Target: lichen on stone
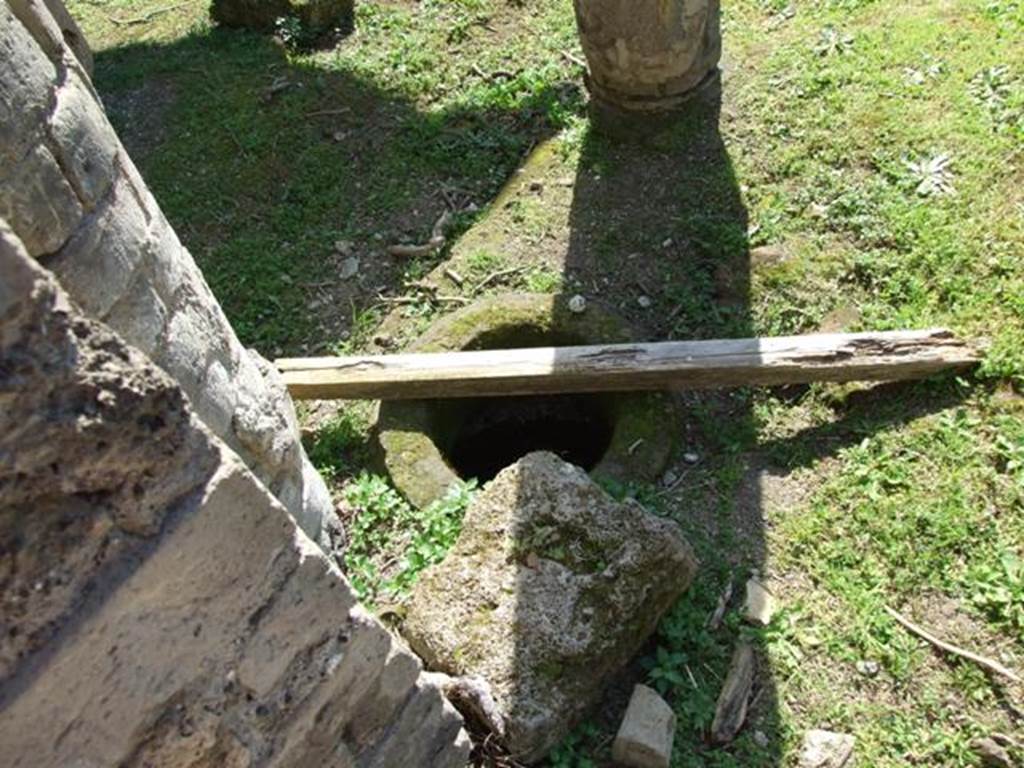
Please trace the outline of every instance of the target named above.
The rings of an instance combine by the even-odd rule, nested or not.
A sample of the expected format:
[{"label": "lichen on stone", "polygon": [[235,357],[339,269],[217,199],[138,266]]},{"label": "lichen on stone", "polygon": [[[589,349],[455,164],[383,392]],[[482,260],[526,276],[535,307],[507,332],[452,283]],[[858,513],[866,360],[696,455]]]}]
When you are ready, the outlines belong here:
[{"label": "lichen on stone", "polygon": [[469,505],[459,540],[442,563],[424,572],[413,592],[402,632],[430,667],[450,675],[483,677],[501,713],[508,747],[517,759],[528,762],[539,759],[558,742],[598,697],[606,680],[638,651],[663,614],[690,584],[698,564],[676,523],[654,516],[634,502],[617,503],[580,469],[547,452],[528,455],[499,474]]}]

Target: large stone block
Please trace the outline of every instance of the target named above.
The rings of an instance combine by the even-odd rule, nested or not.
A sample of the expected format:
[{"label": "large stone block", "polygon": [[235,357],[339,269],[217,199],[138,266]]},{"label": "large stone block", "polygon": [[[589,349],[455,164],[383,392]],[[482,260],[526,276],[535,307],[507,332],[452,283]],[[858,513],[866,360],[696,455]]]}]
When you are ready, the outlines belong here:
[{"label": "large stone block", "polygon": [[436,768],[464,768],[469,748],[458,717],[437,689],[420,681],[420,663],[362,609],[336,567],[295,526],[292,520],[243,465],[192,422],[194,434],[216,453],[220,469],[173,510],[158,542],[133,560],[104,597],[74,617],[74,626],[49,648],[42,662],[20,668],[8,689],[0,689],[4,707],[0,736],[10,766],[161,766],[344,765],[359,768],[405,764]]},{"label": "large stone block", "polygon": [[151,357],[157,350],[157,346],[165,328],[168,316],[168,310],[154,290],[145,276],[137,272],[134,280],[103,320],[113,326],[119,328],[120,334],[130,343]]},{"label": "large stone block", "polygon": [[96,210],[85,220],[72,237],[53,259],[47,261],[45,265],[56,273],[60,281],[89,315],[104,319],[127,291],[144,257],[147,234],[147,220],[124,177],[119,176],[107,197]]},{"label": "large stone block", "polygon": [[45,146],[39,144],[32,149],[0,179],[0,217],[7,220],[31,255],[37,257],[53,253],[64,245],[83,216],[83,209],[74,191],[65,179],[57,162]]},{"label": "large stone block", "polygon": [[676,523],[650,515],[636,503],[617,504],[581,470],[548,453],[532,453],[499,474],[476,498],[467,511],[459,540],[443,562],[422,574],[410,601],[402,633],[430,667],[454,676],[483,677],[500,714],[502,736],[517,760],[537,761],[564,736],[599,695],[604,683],[638,651],[663,614],[687,587],[696,573],[697,563]]},{"label": "large stone block", "polygon": [[77,71],[69,69],[65,80],[57,90],[55,108],[49,122],[49,132],[62,167],[86,208],[90,210],[95,207],[107,192],[114,180],[120,143],[89,86]]}]

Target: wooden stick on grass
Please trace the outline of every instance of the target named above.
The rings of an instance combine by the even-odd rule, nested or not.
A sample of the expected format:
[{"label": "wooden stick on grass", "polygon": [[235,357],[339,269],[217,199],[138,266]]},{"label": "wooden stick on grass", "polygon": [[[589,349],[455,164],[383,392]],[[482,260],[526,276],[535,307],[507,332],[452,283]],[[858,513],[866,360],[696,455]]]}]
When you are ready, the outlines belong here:
[{"label": "wooden stick on grass", "polygon": [[989,671],[1018,683],[1024,682],[1020,676],[997,662],[988,658],[943,641],[907,619],[892,608],[886,606],[885,610],[889,615],[911,633],[923,639],[943,652],[969,660]]},{"label": "wooden stick on grass", "polygon": [[918,378],[942,371],[968,368],[980,359],[978,350],[944,330],[933,330],[678,342],[667,342],[374,356],[280,359],[276,363],[292,396],[301,399],[407,399],[528,395],[584,392],[682,389],[793,384],[819,381],[894,380]]},{"label": "wooden stick on grass", "polygon": [[137,17],[121,19],[111,16],[108,17],[109,21],[118,26],[127,26],[143,24],[147,23],[154,18],[159,15],[173,11],[189,5],[191,3],[181,3],[173,5],[167,6],[155,9],[147,13]]}]

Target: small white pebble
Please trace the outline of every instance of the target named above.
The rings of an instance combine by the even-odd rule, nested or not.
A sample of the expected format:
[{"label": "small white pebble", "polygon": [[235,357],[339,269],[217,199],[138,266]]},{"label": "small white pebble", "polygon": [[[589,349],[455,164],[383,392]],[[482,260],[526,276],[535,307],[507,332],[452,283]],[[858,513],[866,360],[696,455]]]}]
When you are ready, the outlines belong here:
[{"label": "small white pebble", "polygon": [[637,302],[640,307],[646,309],[652,307],[653,301],[647,296],[643,295],[637,298]]},{"label": "small white pebble", "polygon": [[859,674],[868,677],[874,677],[880,672],[880,667],[879,662],[867,660],[857,661],[856,668]]},{"label": "small white pebble", "polygon": [[662,246],[662,247],[667,249],[673,245],[673,241],[672,238],[668,238],[663,241]]},{"label": "small white pebble", "polygon": [[685,463],[692,465],[699,463],[700,458],[698,454],[693,452],[687,452],[683,454],[683,459]]},{"label": "small white pebble", "polygon": [[586,299],[581,295],[575,295],[568,301],[568,307],[571,312],[575,314],[582,314],[586,309]]},{"label": "small white pebble", "polygon": [[358,274],[360,267],[360,260],[356,257],[348,257],[342,261],[339,271],[339,277],[344,280],[348,280]]}]

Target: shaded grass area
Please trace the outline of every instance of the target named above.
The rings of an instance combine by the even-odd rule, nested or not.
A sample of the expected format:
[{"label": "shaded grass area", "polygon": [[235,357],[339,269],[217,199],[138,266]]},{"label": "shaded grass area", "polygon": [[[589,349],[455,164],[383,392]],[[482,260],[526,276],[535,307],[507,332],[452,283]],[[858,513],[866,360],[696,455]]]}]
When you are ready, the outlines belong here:
[{"label": "shaded grass area", "polygon": [[[191,6],[189,25],[176,13],[156,16],[139,42],[129,29],[104,20],[137,13],[146,4],[109,2],[101,14],[91,5],[72,6],[83,18],[94,45],[100,39],[96,78],[117,129],[126,139],[171,220],[193,251],[243,341],[270,355],[298,349],[328,349],[344,341],[378,289],[389,289],[422,272],[425,264],[396,262],[385,254],[388,245],[404,237],[422,239],[445,206],[443,191],[485,204],[534,142],[564,125],[581,101],[577,86],[566,82],[567,63],[538,62],[536,56],[516,57],[516,74],[493,79],[470,72],[465,61],[437,53],[457,39],[471,49],[472,25],[454,38],[451,26],[475,22],[470,10],[433,2],[415,10],[402,4],[360,6],[358,33],[342,41],[335,51],[296,56],[267,36],[210,28],[199,6]],[[346,240],[362,262],[359,278],[345,285],[336,277],[341,258],[334,244]],[[529,28],[512,31],[509,57],[528,39]],[[454,234],[472,222],[472,213],[456,220]],[[469,59],[486,66],[487,56]],[[136,138],[139,117],[145,134]]]},{"label": "shaded grass area", "polygon": [[[682,446],[699,463],[676,462],[674,484],[613,489],[681,522],[704,564],[696,585],[664,621],[635,673],[668,695],[680,718],[674,766],[774,766],[791,764],[804,731],[825,726],[855,734],[862,766],[979,766],[970,740],[999,730],[1021,740],[1023,692],[937,655],[884,615],[889,604],[949,639],[1024,669],[1024,43],[1024,3],[920,0],[739,0],[725,7],[726,62],[720,135],[726,162],[697,167],[685,185],[652,185],[658,197],[615,193],[640,155],[591,135],[586,123],[570,4],[557,0],[360,3],[355,34],[328,51],[294,54],[264,36],[210,29],[201,2],[130,27],[110,22],[162,7],[154,0],[82,2],[71,3],[97,53],[97,85],[149,184],[200,264],[243,340],[269,355],[368,347],[383,313],[377,294],[400,295],[459,246],[460,235],[501,215],[501,237],[520,239],[522,248],[480,247],[465,255],[466,275],[477,281],[521,258],[530,268],[508,282],[545,291],[559,287],[617,304],[654,339],[946,325],[992,342],[977,376],[890,387],[834,386],[687,396]],[[398,577],[411,538],[393,526],[395,501],[380,480],[366,477],[369,414],[345,409],[325,421],[311,453],[351,509],[355,554],[367,557],[367,591]],[[756,699],[748,726],[727,749],[706,744],[707,730],[734,641],[752,633],[772,681]],[[771,627],[755,631],[740,624],[736,600],[720,630],[705,623],[727,581],[740,585],[754,567],[762,571],[782,605]],[[606,764],[619,707],[613,699],[550,758],[560,768]],[[553,135],[557,144],[543,195],[518,195],[498,211],[486,207],[536,143]],[[384,251],[391,241],[422,240],[450,198],[458,202],[450,248],[428,260],[394,262]],[[414,527],[429,559],[453,539],[454,507]],[[402,319],[414,333],[441,310],[422,301]],[[358,277],[341,280],[338,240],[361,259]],[[673,163],[693,136],[686,127],[659,141]],[[738,189],[746,221],[722,214]],[[658,303],[645,315],[635,303],[641,289]],[[685,259],[662,246],[667,238],[685,242]]]}]

